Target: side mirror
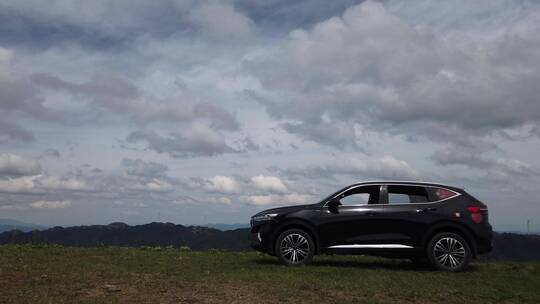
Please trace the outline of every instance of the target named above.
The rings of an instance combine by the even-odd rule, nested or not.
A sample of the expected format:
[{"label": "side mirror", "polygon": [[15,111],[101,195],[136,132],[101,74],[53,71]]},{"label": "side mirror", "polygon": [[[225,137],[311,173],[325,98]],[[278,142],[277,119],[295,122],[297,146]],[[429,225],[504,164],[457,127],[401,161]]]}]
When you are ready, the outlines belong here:
[{"label": "side mirror", "polygon": [[329,202],[328,200],[327,206],[331,212],[336,213],[337,213],[337,208],[340,204],[341,206],[340,200],[337,198],[332,198]]}]

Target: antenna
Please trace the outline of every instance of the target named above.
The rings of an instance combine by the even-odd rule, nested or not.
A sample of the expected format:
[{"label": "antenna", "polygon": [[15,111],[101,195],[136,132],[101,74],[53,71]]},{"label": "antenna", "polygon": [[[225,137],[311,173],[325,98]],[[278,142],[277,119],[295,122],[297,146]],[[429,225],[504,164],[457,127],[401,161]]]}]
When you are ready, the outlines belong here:
[{"label": "antenna", "polygon": [[527,219],[527,235],[531,234],[530,233],[530,224],[531,220],[529,219]]}]

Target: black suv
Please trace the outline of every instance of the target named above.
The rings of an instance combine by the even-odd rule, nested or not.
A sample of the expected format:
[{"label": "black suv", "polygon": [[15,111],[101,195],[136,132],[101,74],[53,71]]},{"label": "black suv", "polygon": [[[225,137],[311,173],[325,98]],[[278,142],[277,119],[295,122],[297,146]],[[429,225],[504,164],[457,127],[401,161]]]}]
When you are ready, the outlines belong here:
[{"label": "black suv", "polygon": [[401,258],[409,258],[418,263],[429,263],[439,270],[458,271],[464,269],[473,257],[492,250],[492,229],[489,223],[487,206],[461,189],[440,184],[417,182],[395,182],[381,181],[359,183],[347,187],[333,194],[316,204],[285,207],[266,210],[251,217],[251,244],[254,249],[276,256],[286,265],[303,265],[309,263],[315,254],[359,254]]}]

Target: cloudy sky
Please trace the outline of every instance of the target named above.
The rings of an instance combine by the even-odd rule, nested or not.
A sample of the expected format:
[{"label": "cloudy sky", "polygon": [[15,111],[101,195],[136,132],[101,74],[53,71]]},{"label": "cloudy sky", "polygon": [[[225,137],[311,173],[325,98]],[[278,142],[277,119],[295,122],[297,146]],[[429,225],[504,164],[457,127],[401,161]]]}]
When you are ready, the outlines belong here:
[{"label": "cloudy sky", "polygon": [[255,0],[208,1],[182,0],[20,1],[0,0],[0,217],[50,225],[94,224],[121,221],[133,224],[164,220],[184,224],[247,223],[251,214],[273,206],[314,202],[345,185],[364,180],[397,179],[436,181],[462,187],[489,204],[492,223],[500,230],[524,229],[527,218],[540,225],[540,157],[540,3],[536,1],[466,0],[447,1]]}]

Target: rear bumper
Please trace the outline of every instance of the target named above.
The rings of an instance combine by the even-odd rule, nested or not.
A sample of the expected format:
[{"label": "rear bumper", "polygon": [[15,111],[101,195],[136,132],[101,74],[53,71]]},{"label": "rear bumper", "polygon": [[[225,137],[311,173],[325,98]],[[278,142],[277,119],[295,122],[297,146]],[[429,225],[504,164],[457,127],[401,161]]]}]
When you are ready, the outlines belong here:
[{"label": "rear bumper", "polygon": [[476,250],[477,254],[483,254],[491,252],[493,249],[493,233],[491,225],[487,225],[489,226],[484,229],[480,230],[477,234],[476,245]]},{"label": "rear bumper", "polygon": [[493,237],[489,237],[491,238],[481,238],[477,240],[477,253],[480,254],[485,254],[491,252],[493,249]]}]

